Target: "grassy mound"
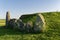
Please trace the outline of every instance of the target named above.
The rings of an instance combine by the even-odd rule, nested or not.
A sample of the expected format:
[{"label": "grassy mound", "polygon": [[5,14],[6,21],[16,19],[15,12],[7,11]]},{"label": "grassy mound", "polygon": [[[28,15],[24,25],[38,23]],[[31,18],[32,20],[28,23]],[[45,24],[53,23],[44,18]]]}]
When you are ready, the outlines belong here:
[{"label": "grassy mound", "polygon": [[[16,30],[6,29],[5,29],[1,27],[0,28],[0,40],[60,40],[60,12],[48,12],[41,14],[44,16],[46,23],[47,28],[45,32],[43,33],[37,34],[33,34],[29,33],[29,34],[22,33]],[[26,20],[24,18],[25,21],[23,22],[26,22]]]},{"label": "grassy mound", "polygon": [[26,14],[27,15],[23,15],[19,18],[23,20],[22,21],[26,23],[27,22],[29,21],[34,22],[34,21],[36,18],[37,14],[28,14],[30,15]]}]

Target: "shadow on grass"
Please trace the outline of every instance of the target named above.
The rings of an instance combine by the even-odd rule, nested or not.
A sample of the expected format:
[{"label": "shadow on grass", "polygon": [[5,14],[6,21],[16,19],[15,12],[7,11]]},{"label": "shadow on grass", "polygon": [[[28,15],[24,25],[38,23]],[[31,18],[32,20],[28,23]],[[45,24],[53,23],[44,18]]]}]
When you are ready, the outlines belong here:
[{"label": "shadow on grass", "polygon": [[7,35],[20,35],[31,34],[41,34],[39,33],[28,33],[20,32],[19,30],[15,30],[7,28],[8,29],[4,28],[6,26],[0,26],[0,36]]}]

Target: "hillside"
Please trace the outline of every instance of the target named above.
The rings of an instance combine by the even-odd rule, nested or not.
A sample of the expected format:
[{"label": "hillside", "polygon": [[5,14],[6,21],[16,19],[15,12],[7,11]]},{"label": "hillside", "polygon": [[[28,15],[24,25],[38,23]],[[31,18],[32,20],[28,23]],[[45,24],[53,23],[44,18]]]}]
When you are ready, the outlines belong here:
[{"label": "hillside", "polygon": [[[46,24],[46,31],[42,33],[37,34],[33,34],[29,33],[28,34],[22,33],[16,30],[6,29],[5,29],[1,27],[0,30],[0,40],[60,40],[60,12],[45,12],[47,13],[42,13],[43,17],[44,16]],[[28,20],[32,18],[32,17],[28,19],[25,18],[24,20],[25,20],[24,22],[28,21],[27,20],[30,21]],[[33,18],[35,17],[34,15]],[[33,21],[33,20],[32,19],[32,21]],[[0,23],[1,23],[1,22],[0,21]]]}]

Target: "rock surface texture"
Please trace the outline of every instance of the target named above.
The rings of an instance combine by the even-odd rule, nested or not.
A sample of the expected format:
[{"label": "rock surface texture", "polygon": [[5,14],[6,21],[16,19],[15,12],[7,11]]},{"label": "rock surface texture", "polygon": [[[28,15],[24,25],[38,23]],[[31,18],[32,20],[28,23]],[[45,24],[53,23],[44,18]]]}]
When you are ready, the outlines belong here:
[{"label": "rock surface texture", "polygon": [[14,29],[17,28],[17,19],[10,19],[9,23],[8,24],[8,28]]},{"label": "rock surface texture", "polygon": [[[6,24],[10,25],[8,27],[13,29],[19,29],[21,32],[28,32],[28,33],[31,32],[31,33],[33,32],[33,33],[43,32],[45,28],[45,21],[43,15],[41,13],[40,14],[39,13],[36,13],[36,14],[27,14],[27,15],[23,15],[19,19],[10,19],[10,20],[8,19],[8,17],[6,18]],[[8,14],[8,13],[7,13]],[[8,20],[9,20],[9,21]],[[8,21],[8,22],[7,22]]]},{"label": "rock surface texture", "polygon": [[[42,14],[32,14],[28,15],[22,15],[20,18],[21,20],[27,23],[25,27],[25,28],[27,32],[31,32],[32,29],[32,32],[36,32],[35,33],[39,32],[43,32],[45,28],[45,22],[44,18]],[[30,21],[32,22],[33,26],[31,25],[29,24],[32,24],[27,22]],[[31,28],[31,26],[32,26],[32,27]]]},{"label": "rock surface texture", "polygon": [[10,21],[10,13],[9,10],[6,14],[6,27],[5,28],[9,27],[8,26],[8,22]]},{"label": "rock surface texture", "polygon": [[44,17],[40,14],[38,14],[34,23],[34,24],[33,28],[34,32],[40,32],[44,31],[45,23]]}]

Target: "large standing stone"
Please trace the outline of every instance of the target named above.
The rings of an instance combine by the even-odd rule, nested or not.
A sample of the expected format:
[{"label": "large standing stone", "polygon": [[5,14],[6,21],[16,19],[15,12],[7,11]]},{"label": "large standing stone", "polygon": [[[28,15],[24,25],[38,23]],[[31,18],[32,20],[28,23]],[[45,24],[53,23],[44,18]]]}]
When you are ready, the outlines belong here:
[{"label": "large standing stone", "polygon": [[6,29],[8,27],[8,23],[10,20],[10,13],[9,10],[6,14]]},{"label": "large standing stone", "polygon": [[34,27],[33,28],[34,32],[43,32],[45,27],[45,22],[44,17],[40,14],[38,14],[34,23]]}]

